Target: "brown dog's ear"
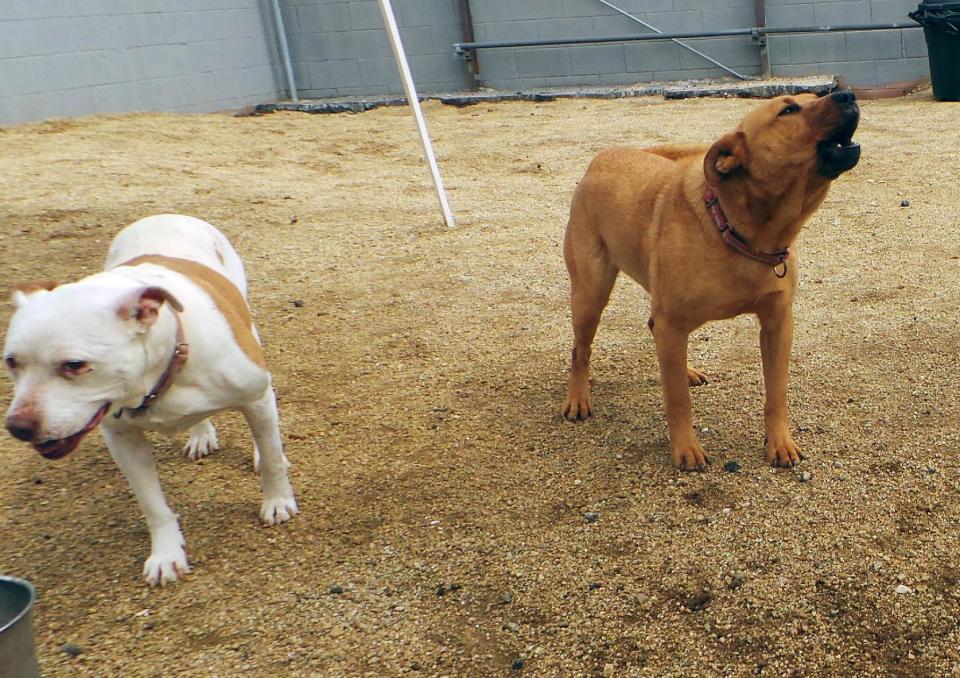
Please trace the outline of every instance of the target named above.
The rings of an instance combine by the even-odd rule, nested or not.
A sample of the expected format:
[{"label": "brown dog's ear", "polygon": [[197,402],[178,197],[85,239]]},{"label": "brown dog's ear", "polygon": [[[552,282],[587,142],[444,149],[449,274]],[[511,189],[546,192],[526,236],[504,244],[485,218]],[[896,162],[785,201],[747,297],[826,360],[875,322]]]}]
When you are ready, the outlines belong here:
[{"label": "brown dog's ear", "polygon": [[183,305],[170,293],[162,287],[149,286],[138,289],[123,298],[117,310],[117,315],[122,320],[134,320],[138,322],[143,333],[155,323],[164,302],[168,303],[177,311],[183,311]]},{"label": "brown dog's ear", "polygon": [[726,134],[713,144],[706,154],[704,161],[704,174],[709,184],[715,187],[719,185],[721,181],[737,169],[746,166],[749,156],[744,133],[738,131]]},{"label": "brown dog's ear", "polygon": [[21,308],[29,302],[29,298],[35,294],[48,292],[58,286],[58,282],[50,280],[44,280],[17,284],[12,295],[12,300],[17,308]]}]

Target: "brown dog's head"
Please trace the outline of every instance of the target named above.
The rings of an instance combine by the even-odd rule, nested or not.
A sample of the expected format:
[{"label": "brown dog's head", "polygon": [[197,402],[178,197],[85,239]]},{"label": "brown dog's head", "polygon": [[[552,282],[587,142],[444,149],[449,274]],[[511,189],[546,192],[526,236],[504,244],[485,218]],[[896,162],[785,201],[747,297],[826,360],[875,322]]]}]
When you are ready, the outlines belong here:
[{"label": "brown dog's head", "polygon": [[705,156],[704,171],[708,183],[715,187],[725,180],[737,176],[749,176],[754,184],[765,185],[775,194],[777,186],[783,186],[803,175],[831,180],[854,167],[860,159],[860,146],[851,140],[859,121],[859,110],[852,91],[839,91],[820,98],[812,94],[779,97],[766,102],[749,113],[735,130],[716,141]]}]

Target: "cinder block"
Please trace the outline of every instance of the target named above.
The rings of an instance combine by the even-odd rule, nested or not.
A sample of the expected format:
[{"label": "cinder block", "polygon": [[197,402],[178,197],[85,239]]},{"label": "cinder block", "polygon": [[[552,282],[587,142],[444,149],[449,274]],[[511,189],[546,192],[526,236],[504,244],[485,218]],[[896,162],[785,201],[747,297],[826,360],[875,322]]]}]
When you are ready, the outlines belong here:
[{"label": "cinder block", "polygon": [[379,86],[392,86],[400,84],[399,76],[395,62],[392,58],[371,58],[367,59],[357,59],[360,71],[360,81],[362,85]]},{"label": "cinder block", "polygon": [[648,32],[650,31],[628,18],[621,15],[611,15],[593,17],[591,21],[592,25],[592,35],[599,37],[631,35],[639,34]]},{"label": "cinder block", "polygon": [[483,2],[471,2],[471,14],[475,23],[492,23],[501,22],[509,19],[510,15],[509,10],[510,0],[483,0]]},{"label": "cinder block", "polygon": [[790,44],[788,36],[769,36],[767,40],[767,51],[770,64],[788,64],[792,63],[789,46]]},{"label": "cinder block", "polygon": [[573,75],[561,77],[549,77],[545,78],[546,87],[588,87],[601,85],[600,84],[598,75]]},{"label": "cinder block", "polygon": [[42,38],[35,30],[36,22],[32,20],[11,20],[9,21],[0,21],[0,69],[2,69],[2,60],[7,59],[34,56],[44,53],[44,49],[50,44],[44,45]]},{"label": "cinder block", "polygon": [[590,18],[558,18],[556,19],[546,19],[539,22],[539,27],[540,37],[553,39],[558,38],[578,38],[591,37],[592,24]]},{"label": "cinder block", "polygon": [[409,57],[409,65],[415,82],[454,83],[463,84],[463,63],[445,55],[422,55]]},{"label": "cinder block", "polygon": [[598,3],[594,0],[561,0],[559,15],[565,17],[577,17],[590,18],[598,14]]},{"label": "cinder block", "polygon": [[682,80],[714,79],[723,76],[724,72],[719,69],[686,69],[682,70],[667,70],[654,72],[654,80],[668,82]]},{"label": "cinder block", "polygon": [[444,25],[434,26],[430,28],[431,36],[429,43],[434,53],[454,55],[453,44],[457,42],[462,42],[463,38],[460,25],[446,24]]},{"label": "cinder block", "polygon": [[928,59],[918,57],[892,60],[879,60],[875,62],[876,66],[877,81],[879,85],[930,77]]},{"label": "cinder block", "polygon": [[680,69],[679,45],[668,41],[657,41],[659,42],[628,43],[624,45],[627,71],[655,71]]},{"label": "cinder block", "polygon": [[901,30],[901,37],[905,57],[909,58],[918,57],[927,57],[927,47],[924,33],[922,29]]},{"label": "cinder block", "polygon": [[[430,26],[446,24],[458,24],[459,20],[453,0],[402,0],[394,4],[398,22],[404,26]],[[504,21],[508,16],[504,13],[500,18]],[[473,8],[471,4],[471,15]]]},{"label": "cinder block", "polygon": [[484,82],[485,86],[500,90],[511,91],[515,91],[546,86],[546,80],[542,78],[495,79],[489,80],[484,77]]},{"label": "cinder block", "polygon": [[844,33],[846,44],[846,60],[857,61],[887,59],[898,59],[904,56],[900,31],[871,31],[869,32],[854,32]]},{"label": "cinder block", "polygon": [[479,52],[479,72],[483,81],[495,80],[500,81],[517,79],[519,75],[516,54],[518,50],[508,49],[492,49]]},{"label": "cinder block", "polygon": [[188,51],[186,45],[154,45],[143,48],[143,52],[151,77],[156,78],[161,78],[184,75],[190,72]]},{"label": "cinder block", "polygon": [[809,63],[837,62],[845,59],[845,42],[843,34],[835,33],[825,33],[821,34],[809,34],[791,35],[789,39],[791,61],[798,64]]},{"label": "cinder block", "polygon": [[509,15],[512,20],[536,20],[554,18],[559,15],[556,0],[515,0],[509,4]]},{"label": "cinder block", "polygon": [[702,31],[704,27],[701,11],[677,11],[671,12],[651,13],[647,14],[645,20],[649,23],[665,33],[695,32]]},{"label": "cinder block", "polygon": [[644,72],[601,73],[599,76],[599,84],[604,85],[627,85],[644,82],[649,82],[653,80],[653,71],[646,71]]},{"label": "cinder block", "polygon": [[562,47],[555,48],[524,48],[517,51],[517,58],[518,70],[521,78],[551,77],[567,76],[571,74],[570,57],[570,49]]},{"label": "cinder block", "polygon": [[[436,54],[433,44],[433,34],[430,26],[404,26],[398,28],[405,51],[409,55],[419,55]],[[385,31],[380,31],[383,41],[389,41]],[[453,52],[452,46],[448,51],[452,59]]]},{"label": "cinder block", "polygon": [[819,2],[814,4],[814,21],[818,26],[845,25],[865,23],[871,23],[870,1],[866,0],[856,0],[845,2]]},{"label": "cinder block", "polygon": [[[753,43],[749,37],[717,39],[690,41],[691,46],[727,66],[733,68],[743,66],[760,66],[759,47]],[[679,51],[680,59],[680,68],[687,68],[696,69],[713,67],[708,60],[682,47]]]},{"label": "cinder block", "polygon": [[916,10],[920,3],[919,0],[872,0],[871,5],[871,15],[873,23],[908,23],[910,20],[907,15],[910,11]]},{"label": "cinder block", "polygon": [[666,12],[674,10],[674,4],[673,0],[620,0],[620,2],[613,2],[620,8],[643,19],[643,15],[654,12]]},{"label": "cinder block", "polygon": [[571,47],[570,55],[571,73],[575,75],[588,74],[621,73],[626,71],[626,59],[623,45],[618,44],[610,45],[584,45]]},{"label": "cinder block", "polygon": [[128,111],[136,104],[137,88],[133,83],[125,82],[102,85],[89,88],[95,112],[100,113],[120,113]]},{"label": "cinder block", "polygon": [[773,67],[773,75],[786,77],[816,75],[829,75],[844,76],[851,85],[876,86],[876,69],[874,61],[851,62],[837,61],[831,62],[802,64],[780,65]]},{"label": "cinder block", "polygon": [[754,7],[744,7],[743,6],[717,9],[704,9],[701,14],[702,26],[707,30],[723,30],[745,28],[753,28],[756,24],[756,12]]},{"label": "cinder block", "polygon": [[769,2],[766,7],[766,25],[772,27],[792,27],[811,26],[815,23],[814,16],[814,4],[771,5]]},{"label": "cinder block", "polygon": [[516,41],[540,38],[539,26],[539,22],[535,21],[517,21],[513,22],[507,22],[487,23],[484,27],[486,37],[484,39],[490,41]]},{"label": "cinder block", "polygon": [[309,62],[307,66],[309,77],[303,84],[314,89],[352,87],[358,87],[362,85],[360,66],[357,60],[349,59],[347,60],[330,60]]},{"label": "cinder block", "polygon": [[326,47],[328,58],[338,59],[351,58],[368,58],[387,57],[393,55],[385,31],[381,30],[368,30],[366,31],[346,31],[334,33],[323,33],[323,39],[326,43]]},{"label": "cinder block", "polygon": [[357,1],[356,0],[348,2],[348,9],[350,21],[350,29],[358,30],[384,29],[385,25],[379,9],[379,3],[373,0],[367,0]]}]

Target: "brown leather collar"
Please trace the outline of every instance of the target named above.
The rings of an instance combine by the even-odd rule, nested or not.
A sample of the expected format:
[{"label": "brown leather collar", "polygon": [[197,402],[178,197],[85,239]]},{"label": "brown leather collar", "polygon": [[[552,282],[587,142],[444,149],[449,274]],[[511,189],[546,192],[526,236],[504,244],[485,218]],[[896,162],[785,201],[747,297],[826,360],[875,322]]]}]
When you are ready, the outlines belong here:
[{"label": "brown leather collar", "polygon": [[[774,274],[779,278],[785,277],[787,273],[787,260],[790,255],[788,247],[776,252],[769,253],[758,250],[751,246],[748,240],[735,230],[728,220],[719,203],[717,195],[713,188],[708,188],[704,196],[705,204],[722,239],[728,246],[747,257],[759,262],[772,266]],[[783,270],[778,270],[781,266]]]},{"label": "brown leather collar", "polygon": [[115,413],[114,417],[120,419],[125,409],[129,411],[131,418],[140,415],[154,402],[158,399],[169,389],[180,370],[187,360],[189,355],[189,345],[185,339],[182,320],[179,312],[173,311],[177,323],[176,342],[173,353],[165,370],[152,389],[142,400],[136,408],[122,408]]}]

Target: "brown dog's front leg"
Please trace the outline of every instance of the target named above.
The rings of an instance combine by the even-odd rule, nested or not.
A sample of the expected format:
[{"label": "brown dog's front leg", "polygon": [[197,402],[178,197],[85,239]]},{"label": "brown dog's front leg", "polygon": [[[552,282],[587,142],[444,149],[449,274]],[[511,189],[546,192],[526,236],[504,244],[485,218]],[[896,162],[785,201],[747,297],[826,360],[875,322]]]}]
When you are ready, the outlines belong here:
[{"label": "brown dog's front leg", "polygon": [[760,341],[765,387],[765,406],[766,458],[773,466],[792,467],[804,458],[790,434],[787,413],[787,387],[790,355],[793,335],[792,307],[788,304],[778,306],[758,314],[761,326]]},{"label": "brown dog's front leg", "polygon": [[665,414],[668,422],[672,461],[677,468],[685,471],[704,470],[708,461],[704,451],[693,430],[687,366],[687,346],[689,333],[671,326],[665,319],[655,318],[651,328],[654,336],[663,386]]}]

